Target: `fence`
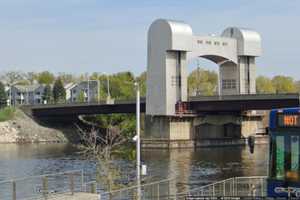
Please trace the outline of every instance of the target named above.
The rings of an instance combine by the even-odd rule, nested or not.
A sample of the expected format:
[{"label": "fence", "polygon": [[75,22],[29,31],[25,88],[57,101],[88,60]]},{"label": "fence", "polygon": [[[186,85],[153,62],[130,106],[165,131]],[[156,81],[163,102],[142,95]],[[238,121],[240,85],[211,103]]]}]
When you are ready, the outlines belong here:
[{"label": "fence", "polygon": [[181,193],[177,194],[177,199],[186,199],[194,197],[242,197],[249,197],[253,196],[266,197],[267,191],[266,193],[267,188],[266,177],[264,176],[255,176],[251,177],[237,177],[231,178],[224,180],[211,184],[197,188],[193,189],[186,193]]},{"label": "fence", "polygon": [[61,173],[50,174],[37,176],[28,177],[24,178],[5,181],[0,182],[0,200],[7,200],[40,199],[46,199],[52,197],[56,195],[68,193],[73,194],[77,192],[85,190],[84,185],[87,189],[88,184],[84,184],[83,170],[75,170],[73,171],[69,171]]},{"label": "fence", "polygon": [[126,200],[137,199],[138,197],[138,189],[140,188],[141,192],[141,196],[140,199],[143,200],[152,200],[154,199],[159,200],[163,200],[170,199],[171,195],[176,193],[176,183],[175,179],[165,179],[167,180],[158,181],[145,184],[142,184],[140,187],[136,186],[129,187],[122,189],[117,190],[103,193],[100,194],[100,199],[103,200]]}]

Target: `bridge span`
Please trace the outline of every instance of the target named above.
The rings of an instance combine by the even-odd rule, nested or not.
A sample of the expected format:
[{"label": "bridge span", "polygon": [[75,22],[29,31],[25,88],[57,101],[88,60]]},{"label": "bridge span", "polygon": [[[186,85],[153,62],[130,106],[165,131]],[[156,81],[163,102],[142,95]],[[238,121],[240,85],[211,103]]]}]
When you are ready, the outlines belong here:
[{"label": "bridge span", "polygon": [[[296,107],[300,105],[299,94],[249,94],[247,95],[237,95],[215,96],[203,96],[189,97],[188,102],[182,102],[184,109],[180,111],[177,110],[177,114],[184,114],[191,113],[195,114],[212,113],[239,113],[250,110],[269,110],[275,108],[292,107]],[[60,117],[58,118],[83,115],[84,115],[123,113],[136,113],[136,104],[135,100],[121,101],[116,101],[112,104],[106,104],[105,102],[93,103],[81,103],[63,104],[23,106],[23,110],[28,110],[32,116],[39,119],[42,118],[53,118]],[[141,112],[145,114],[146,108],[146,102],[145,98],[141,98]]]}]

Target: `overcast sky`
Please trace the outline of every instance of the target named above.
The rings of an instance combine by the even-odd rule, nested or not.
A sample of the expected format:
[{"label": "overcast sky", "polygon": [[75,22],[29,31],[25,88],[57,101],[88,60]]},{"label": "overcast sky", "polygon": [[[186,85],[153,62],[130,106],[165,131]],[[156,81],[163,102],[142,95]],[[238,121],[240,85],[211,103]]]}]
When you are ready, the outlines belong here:
[{"label": "overcast sky", "polygon": [[[31,71],[37,71],[48,70],[54,72],[68,72],[72,73],[93,72],[103,72],[110,73],[127,70],[132,71],[136,74],[146,70],[146,41],[148,26],[157,18],[164,18],[182,20],[188,23],[192,26],[195,35],[220,34],[227,26],[238,26],[252,28],[261,33],[263,40],[263,56],[258,58],[257,74],[272,76],[276,74],[290,75],[300,80],[300,0],[182,0],[112,0],[108,1],[96,0],[0,0],[0,71],[16,70]],[[201,58],[201,66],[210,69],[218,69],[215,65]],[[195,69],[195,65],[190,63],[189,70]]]}]

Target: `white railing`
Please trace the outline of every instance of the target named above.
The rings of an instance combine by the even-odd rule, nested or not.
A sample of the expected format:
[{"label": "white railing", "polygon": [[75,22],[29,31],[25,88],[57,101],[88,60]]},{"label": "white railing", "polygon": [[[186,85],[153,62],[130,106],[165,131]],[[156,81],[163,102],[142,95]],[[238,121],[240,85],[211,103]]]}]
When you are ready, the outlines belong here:
[{"label": "white railing", "polygon": [[[140,199],[143,200],[163,200],[172,199],[174,199],[169,197],[173,196],[172,194],[176,194],[176,183],[175,179],[167,179],[165,180],[157,181],[145,184],[140,185],[141,195]],[[137,192],[139,188],[136,184],[135,186],[129,187],[122,189],[112,191],[99,194],[99,198],[102,200],[128,200],[137,199]]]},{"label": "white railing", "polygon": [[192,199],[195,197],[249,197],[253,196],[258,197],[266,197],[266,189],[267,185],[266,180],[267,177],[263,176],[254,176],[252,177],[235,177],[220,181],[207,185],[197,188],[191,190],[187,192],[179,193],[176,195],[178,199]]}]

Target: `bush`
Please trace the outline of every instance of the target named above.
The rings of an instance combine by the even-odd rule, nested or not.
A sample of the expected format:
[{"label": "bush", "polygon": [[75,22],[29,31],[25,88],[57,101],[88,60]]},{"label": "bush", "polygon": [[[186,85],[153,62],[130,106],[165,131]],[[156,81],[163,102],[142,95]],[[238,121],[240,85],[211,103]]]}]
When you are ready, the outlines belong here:
[{"label": "bush", "polygon": [[13,119],[15,115],[15,110],[16,112],[15,108],[7,107],[6,108],[0,109],[0,122],[1,122]]}]

